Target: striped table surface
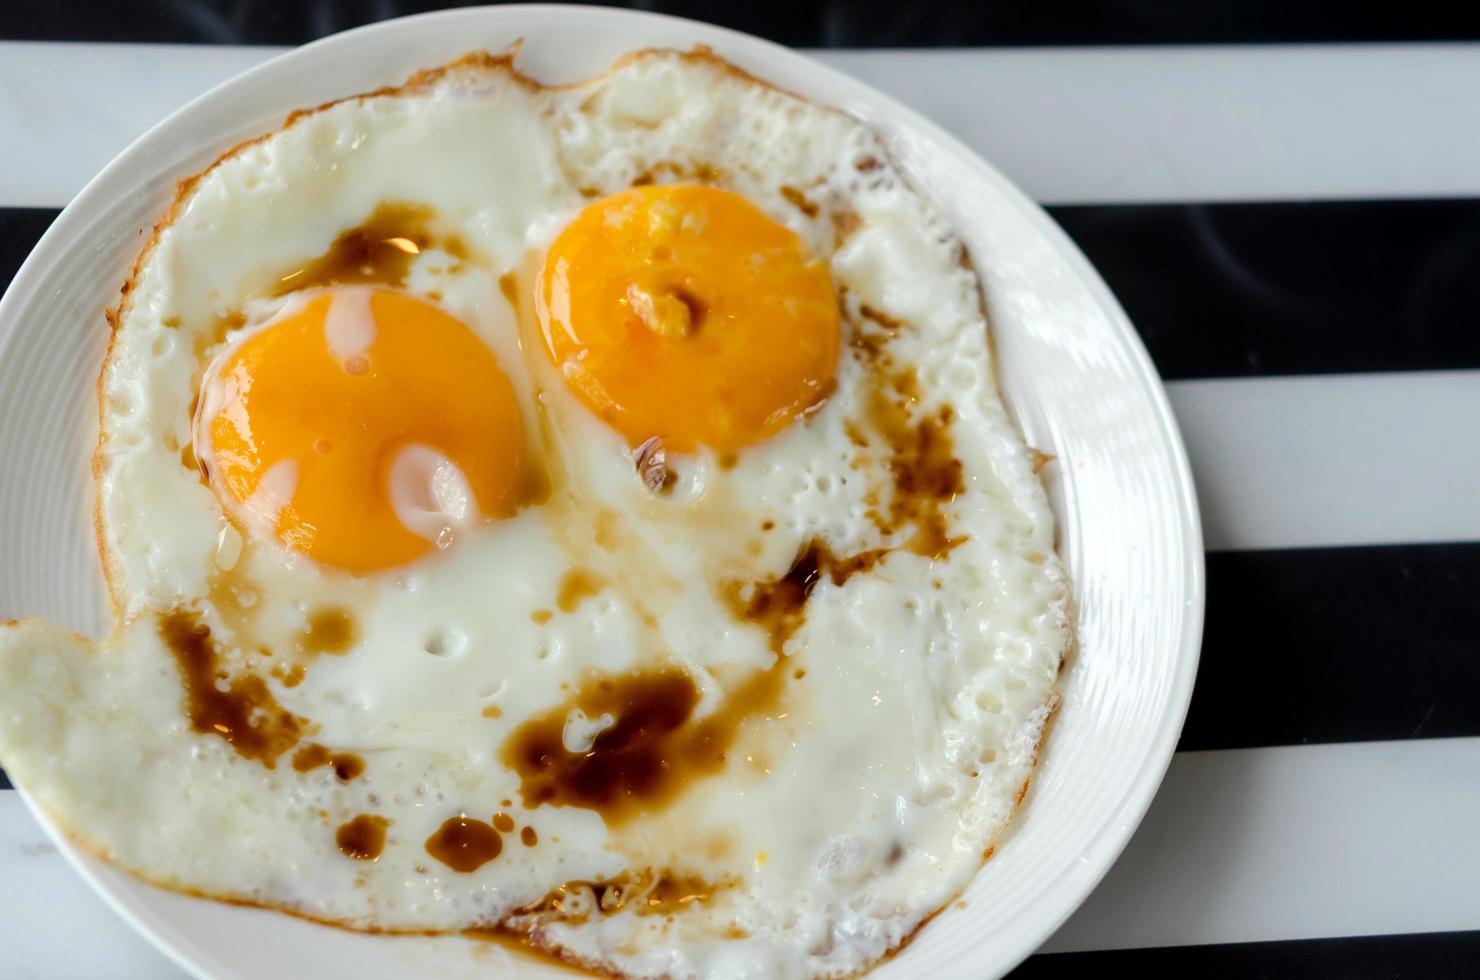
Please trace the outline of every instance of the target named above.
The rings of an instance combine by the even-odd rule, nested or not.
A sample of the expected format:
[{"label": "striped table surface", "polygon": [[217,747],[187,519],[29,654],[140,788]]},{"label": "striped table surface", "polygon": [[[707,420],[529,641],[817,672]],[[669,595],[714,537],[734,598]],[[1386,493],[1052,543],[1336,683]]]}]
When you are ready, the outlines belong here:
[{"label": "striped table surface", "polygon": [[[1480,967],[1480,368],[1480,44],[1424,43],[1102,47],[984,47],[992,32],[973,21],[954,35],[908,19],[870,34],[826,4],[798,4],[818,19],[769,33],[797,44],[966,41],[978,47],[817,50],[817,57],[904,100],[956,133],[1046,205],[1117,292],[1167,383],[1198,481],[1208,552],[1208,610],[1200,676],[1178,754],[1144,824],[1097,892],[1015,975],[1037,977],[1110,967],[1175,969],[1192,976],[1381,977],[1476,975]],[[298,42],[341,26],[332,1],[253,15],[237,2],[154,2],[132,21],[119,13],[135,6],[70,1],[48,7],[0,9],[0,286],[4,286],[61,207],[123,146],[191,96],[277,53],[279,47],[183,41]],[[86,890],[8,788],[0,792],[0,977],[168,978],[181,974]],[[1009,41],[1093,40],[1024,15]],[[1380,38],[1382,24],[1357,15],[1345,37]],[[1301,38],[1318,29],[1296,16],[1287,34]],[[384,0],[366,16],[418,7]]]}]

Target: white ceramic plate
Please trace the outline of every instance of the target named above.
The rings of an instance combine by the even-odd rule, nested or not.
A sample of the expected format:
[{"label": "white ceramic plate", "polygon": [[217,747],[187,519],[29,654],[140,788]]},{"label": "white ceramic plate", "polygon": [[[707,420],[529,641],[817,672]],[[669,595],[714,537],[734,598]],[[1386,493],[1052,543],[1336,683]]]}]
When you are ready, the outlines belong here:
[{"label": "white ceramic plate", "polygon": [[[108,334],[102,314],[177,179],[196,172],[233,144],[276,127],[288,111],[384,85],[478,47],[497,50],[522,37],[521,69],[551,83],[585,78],[631,48],[707,45],[755,75],[877,125],[906,171],[942,208],[968,243],[985,282],[1005,393],[1029,443],[1058,457],[1048,474],[1077,598],[1079,649],[1062,684],[1064,700],[1025,811],[964,896],[932,921],[878,976],[985,977],[1004,973],[1041,943],[1089,893],[1128,841],[1159,784],[1179,735],[1196,668],[1203,610],[1202,550],[1195,499],[1183,448],[1159,380],[1131,325],[1093,269],[1059,229],[1004,177],[944,132],[900,104],[806,57],[748,36],[676,19],[606,9],[529,6],[459,10],[393,21],[331,37],[279,57],[198,98],[133,144],[88,185],[45,235],[0,303],[0,586],[0,618],[34,614],[98,636],[106,621],[90,523],[87,460],[95,435],[93,385]],[[379,938],[316,926],[279,914],[224,905],[154,889],[81,853],[47,825],[59,847],[110,904],[191,973],[210,978],[298,977],[342,978],[535,976],[549,968],[461,938]]]}]

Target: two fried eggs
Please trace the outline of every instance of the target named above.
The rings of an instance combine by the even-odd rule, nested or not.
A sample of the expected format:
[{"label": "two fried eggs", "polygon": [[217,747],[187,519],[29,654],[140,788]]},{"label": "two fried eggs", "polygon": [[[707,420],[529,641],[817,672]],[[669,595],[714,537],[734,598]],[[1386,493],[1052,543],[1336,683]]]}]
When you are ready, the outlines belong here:
[{"label": "two fried eggs", "polygon": [[97,521],[117,626],[97,647],[38,622],[0,630],[0,760],[68,832],[104,856],[159,884],[370,930],[504,929],[576,962],[636,976],[843,975],[864,968],[901,943],[975,874],[1026,787],[1071,633],[1051,514],[1034,465],[997,396],[979,286],[959,240],[904,179],[867,126],[754,81],[706,53],[642,52],[581,86],[546,89],[516,73],[510,57],[471,56],[399,88],[297,115],[280,131],[237,149],[186,186],[133,271],[100,385]]}]

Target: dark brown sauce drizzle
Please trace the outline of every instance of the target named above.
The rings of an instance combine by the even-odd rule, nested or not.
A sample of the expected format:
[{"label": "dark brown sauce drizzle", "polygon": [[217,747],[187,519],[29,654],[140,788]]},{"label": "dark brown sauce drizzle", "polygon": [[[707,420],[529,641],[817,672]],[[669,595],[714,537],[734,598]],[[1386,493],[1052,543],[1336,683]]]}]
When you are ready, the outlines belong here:
[{"label": "dark brown sauce drizzle", "polygon": [[[305,670],[302,664],[294,664],[290,666],[280,662],[273,664],[269,672],[271,676],[278,680],[287,688],[292,688],[301,684],[305,676]],[[261,654],[270,655],[270,651],[259,650]]]},{"label": "dark brown sauce drizzle", "polygon": [[462,815],[447,819],[425,843],[425,850],[435,859],[459,873],[471,873],[498,856],[502,850],[502,837],[491,824]]},{"label": "dark brown sauce drizzle", "polygon": [[292,764],[295,771],[306,772],[330,764],[332,756],[329,750],[320,743],[309,743],[297,751],[292,758]]},{"label": "dark brown sauce drizzle", "polygon": [[499,290],[515,313],[519,313],[520,306],[518,290],[518,275],[513,271],[505,271],[498,279]]},{"label": "dark brown sauce drizzle", "polygon": [[[699,689],[688,673],[672,668],[591,677],[567,702],[534,717],[514,730],[503,744],[502,759],[521,776],[521,791],[525,805],[575,806],[599,811],[609,825],[619,824],[670,801],[698,779],[718,771],[725,764],[728,752],[745,721],[775,708],[780,698],[783,673],[775,668],[757,672],[726,695],[713,712],[699,720],[691,718],[700,698]],[[597,734],[588,750],[573,753],[565,748],[563,733],[569,713],[578,707],[591,720],[609,714],[614,723]]]},{"label": "dark brown sauce drizzle", "polygon": [[341,752],[333,754],[332,763],[336,778],[342,782],[348,782],[362,774],[366,767],[363,758],[352,753]]},{"label": "dark brown sauce drizzle", "polygon": [[867,304],[861,304],[859,308],[859,321],[855,321],[848,333],[848,342],[866,362],[876,383],[884,361],[892,362],[885,352],[886,345],[897,336],[903,326],[901,322],[878,311]]},{"label": "dark brown sauce drizzle", "polygon": [[543,459],[533,455],[527,455],[518,494],[519,507],[534,506],[545,503],[550,497],[554,489],[551,475]]},{"label": "dark brown sauce drizzle", "polygon": [[895,531],[913,524],[916,532],[904,546],[909,550],[937,561],[966,539],[962,536],[949,536],[943,508],[965,490],[963,467],[955,455],[949,428],[954,412],[948,404],[914,423],[910,419],[905,406],[919,400],[918,382],[912,369],[896,373],[885,387],[876,388],[869,402],[870,421],[892,451],[888,466],[895,486],[889,503],[886,530]]},{"label": "dark brown sauce drizzle", "polygon": [[435,235],[431,230],[436,213],[429,206],[402,202],[381,203],[363,223],[340,234],[324,254],[305,262],[280,277],[275,290],[276,295],[332,285],[366,283],[403,287],[416,255],[438,246],[458,261],[466,259],[470,251],[464,241],[455,234]]},{"label": "dark brown sauce drizzle", "polygon": [[905,326],[903,322],[876,309],[865,303],[860,305],[859,312],[862,317],[871,321],[887,332],[891,337],[895,335]]},{"label": "dark brown sauce drizzle", "polygon": [[388,821],[383,817],[361,813],[338,828],[335,837],[338,848],[345,855],[356,860],[375,861],[381,854],[384,846]]},{"label": "dark brown sauce drizzle", "polygon": [[862,225],[862,221],[855,212],[848,210],[835,210],[830,213],[834,235],[834,250],[839,249]]},{"label": "dark brown sauce drizzle", "polygon": [[780,188],[780,192],[785,199],[809,218],[815,217],[819,212],[818,205],[810,200],[797,188],[783,184]]},{"label": "dark brown sauce drizzle", "polygon": [[227,741],[240,756],[261,762],[266,768],[275,768],[277,758],[297,743],[305,721],[278,705],[262,677],[247,673],[230,679],[227,690],[220,690],[217,683],[228,678],[209,628],[188,610],[177,610],[160,617],[159,634],[176,659],[185,691],[187,714],[196,733],[215,734]]},{"label": "dark brown sauce drizzle", "polygon": [[739,583],[731,583],[725,591],[732,610],[741,619],[757,624],[768,632],[772,651],[781,657],[786,643],[805,620],[805,604],[824,574],[836,585],[841,586],[854,574],[869,570],[888,553],[888,549],[874,549],[841,559],[834,556],[826,544],[814,539],[804,547],[781,578],[753,584],[748,598],[742,597]]},{"label": "dark brown sauce drizzle", "polygon": [[[851,441],[862,450],[880,441],[888,451],[887,466],[892,486],[885,509],[879,510],[877,495],[872,495],[870,516],[883,533],[892,535],[912,527],[914,533],[898,547],[938,561],[967,538],[949,535],[944,507],[965,490],[963,467],[955,455],[949,428],[954,413],[949,404],[916,421],[909,410],[922,397],[913,367],[895,371],[884,345],[907,325],[865,304],[859,310],[864,323],[853,323],[849,341],[866,362],[871,378],[866,401],[866,429],[850,420],[848,432]],[[805,605],[823,575],[840,587],[855,574],[869,571],[895,548],[874,548],[844,557],[834,555],[825,542],[814,539],[803,546],[785,574],[775,579],[756,583],[729,582],[721,590],[736,618],[759,625],[769,634],[771,650],[778,655],[805,620]],[[775,524],[767,520],[761,528],[768,531]]]},{"label": "dark brown sauce drizzle", "polygon": [[556,605],[564,613],[573,612],[584,601],[597,595],[606,583],[602,578],[587,570],[579,568],[573,568],[566,572],[559,581],[557,589]]},{"label": "dark brown sauce drizzle", "polygon": [[353,753],[343,752],[332,752],[326,747],[318,743],[309,743],[297,751],[292,758],[293,769],[300,772],[306,772],[326,766],[332,767],[337,779],[342,782],[348,782],[362,774],[366,767],[363,758]]},{"label": "dark brown sauce drizzle", "polygon": [[804,621],[804,607],[821,575],[816,554],[809,547],[799,554],[785,574],[775,580],[755,584],[748,599],[742,596],[740,583],[733,583],[724,590],[728,603],[739,618],[759,625],[769,634],[771,650],[780,656],[786,643]]},{"label": "dark brown sauce drizzle", "polygon": [[358,627],[353,617],[347,610],[337,607],[325,607],[310,613],[298,643],[299,652],[308,655],[327,654],[338,655],[346,652],[353,647],[358,640]]},{"label": "dark brown sauce drizzle", "polygon": [[680,163],[669,161],[660,161],[637,175],[631,180],[631,186],[643,186],[661,182],[682,181],[691,181],[703,184],[713,184],[719,182],[724,176],[724,172],[708,164],[700,164],[690,167]]},{"label": "dark brown sauce drizzle", "polygon": [[912,365],[898,369],[885,346],[910,325],[867,304],[860,304],[858,319],[851,324],[848,341],[869,369],[870,384],[866,404],[866,420],[872,434],[850,422],[849,437],[860,449],[873,443],[870,434],[880,439],[889,451],[888,465],[893,485],[886,514],[875,511],[870,515],[884,533],[893,533],[913,524],[916,532],[904,546],[909,550],[937,561],[966,538],[948,535],[943,507],[965,490],[963,467],[955,455],[950,429],[954,411],[949,404],[916,421],[909,409],[921,400],[918,378]]},{"label": "dark brown sauce drizzle", "polygon": [[[671,915],[707,901],[719,890],[733,882],[711,883],[696,875],[642,871],[628,873],[613,879],[597,881],[575,880],[558,886],[539,901],[514,911],[514,917],[531,916],[581,922],[593,911],[599,914],[612,914],[625,909],[640,915]],[[579,903],[571,901],[572,895],[582,893],[595,900]]]}]

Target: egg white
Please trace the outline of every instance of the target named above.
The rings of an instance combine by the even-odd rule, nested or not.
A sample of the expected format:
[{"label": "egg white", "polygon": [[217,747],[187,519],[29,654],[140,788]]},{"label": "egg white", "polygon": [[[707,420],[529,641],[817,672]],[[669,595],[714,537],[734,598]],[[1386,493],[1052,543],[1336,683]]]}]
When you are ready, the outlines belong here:
[{"label": "egg white", "polygon": [[[958,239],[899,173],[867,126],[744,77],[711,56],[649,52],[580,87],[544,89],[517,78],[506,61],[475,58],[397,91],[321,108],[225,158],[187,190],[136,269],[101,382],[100,533],[119,625],[100,647],[36,622],[0,629],[0,760],[69,832],[115,862],[161,884],[278,907],[363,929],[448,930],[497,923],[565,883],[677,871],[721,885],[674,917],[633,913],[513,920],[543,946],[635,976],[796,976],[849,974],[877,960],[969,882],[1011,814],[1029,777],[1071,630],[1052,514],[1026,449],[997,395],[979,287]],[[524,269],[595,192],[613,192],[644,176],[660,180],[702,176],[741,192],[827,259],[852,331],[866,307],[904,325],[882,348],[920,382],[905,418],[921,420],[946,405],[965,490],[943,509],[951,534],[967,538],[938,561],[901,549],[839,586],[824,578],[812,594],[783,666],[802,670],[775,710],[746,724],[722,773],[697,781],[665,808],[617,828],[579,807],[519,808],[519,777],[499,760],[499,745],[523,721],[561,702],[579,677],[677,662],[700,683],[702,717],[736,678],[774,662],[765,631],[735,617],[721,585],[776,579],[811,540],[842,556],[901,543],[866,514],[889,489],[887,453],[850,437],[850,424],[866,415],[874,361],[849,346],[832,396],[816,413],[726,465],[706,455],[675,461],[678,485],[662,498],[641,485],[626,447],[561,387],[498,286],[501,274]],[[181,454],[190,441],[192,400],[209,359],[279,310],[272,276],[316,254],[388,200],[426,205],[473,248],[466,263],[433,248],[417,256],[403,288],[438,301],[488,342],[514,386],[534,446],[557,478],[550,500],[459,538],[448,550],[393,573],[351,578],[240,535]],[[156,614],[193,604],[225,647],[277,651],[232,653],[233,670],[282,659],[315,608],[350,609],[360,638],[349,654],[307,659],[301,684],[270,683],[278,702],[314,723],[313,741],[363,756],[366,774],[343,784],[327,769],[263,768],[183,717],[179,670],[158,636]],[[471,875],[431,860],[422,844],[449,815],[505,810],[539,833],[536,847],[515,844]],[[336,849],[333,828],[359,812],[389,819],[385,850],[376,862],[351,861]],[[555,609],[562,576],[578,567],[605,584],[594,596],[540,624],[530,613]],[[216,323],[238,312],[245,322],[215,344]],[[226,580],[236,610],[219,608]]]}]

